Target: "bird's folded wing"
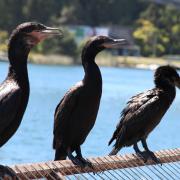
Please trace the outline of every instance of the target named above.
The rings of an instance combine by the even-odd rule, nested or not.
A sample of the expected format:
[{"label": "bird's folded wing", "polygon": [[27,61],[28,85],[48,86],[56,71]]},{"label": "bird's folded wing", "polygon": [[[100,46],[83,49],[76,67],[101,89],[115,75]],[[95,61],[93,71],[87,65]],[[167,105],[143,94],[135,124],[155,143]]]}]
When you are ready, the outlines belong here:
[{"label": "bird's folded wing", "polygon": [[146,123],[147,123],[147,119],[148,119],[154,115],[159,109],[159,105],[160,103],[157,91],[150,90],[146,92],[139,94],[138,95],[131,98],[126,107],[122,112],[121,116],[121,120],[120,123],[122,123],[125,125],[130,126],[134,124],[136,126],[137,123],[138,128],[141,124]]},{"label": "bird's folded wing", "polygon": [[[67,131],[68,125],[71,121],[71,117],[77,105],[80,93],[82,89],[80,85],[79,87],[73,88],[70,89],[65,95],[56,108],[54,118],[54,140],[53,147],[57,146],[57,144],[60,144],[61,138],[62,135],[63,137],[64,132]],[[60,142],[57,142],[58,141]]]},{"label": "bird's folded wing", "polygon": [[144,126],[148,123],[148,119],[152,117],[153,119],[154,113],[155,115],[158,110],[159,112],[159,99],[157,95],[158,92],[154,90],[150,90],[144,93],[141,93],[137,95],[132,97],[127,104],[127,105],[123,110],[121,114],[121,118],[118,124],[117,125],[113,135],[110,141],[109,142],[110,145],[114,139],[115,140],[118,137],[122,137],[127,134],[126,133],[130,134],[134,133],[135,135],[140,130],[144,128]]},{"label": "bird's folded wing", "polygon": [[21,97],[21,90],[19,88],[15,87],[8,86],[4,86],[4,87],[0,89],[0,136],[5,132],[3,131],[8,131],[8,127],[13,121],[15,117],[18,112],[18,108],[20,103]]}]

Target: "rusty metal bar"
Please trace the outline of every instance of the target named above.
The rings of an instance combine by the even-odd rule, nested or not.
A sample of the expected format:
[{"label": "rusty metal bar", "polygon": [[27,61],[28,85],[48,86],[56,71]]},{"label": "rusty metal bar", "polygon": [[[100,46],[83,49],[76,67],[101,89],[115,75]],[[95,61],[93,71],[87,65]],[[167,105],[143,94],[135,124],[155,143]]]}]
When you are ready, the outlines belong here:
[{"label": "rusty metal bar", "polygon": [[[93,169],[88,167],[84,168],[83,169],[73,164],[70,160],[56,161],[41,163],[25,164],[12,166],[9,168],[12,168],[16,173],[19,177],[23,177],[23,179],[34,179],[35,177],[40,178],[41,178],[45,177],[53,172],[61,172],[61,177],[65,176],[78,174],[89,173],[94,173],[111,170],[119,169],[119,170],[123,169],[141,167],[139,166],[144,166],[148,167],[150,165],[155,165],[154,161],[149,160],[145,165],[143,161],[142,161],[134,154],[130,154],[126,155],[107,156],[99,158],[100,157],[94,158],[88,158],[91,163],[92,163],[93,167]],[[166,163],[179,162],[180,160],[180,148],[176,148],[178,149],[167,150],[163,150],[155,152],[155,154],[159,159],[162,164]],[[138,175],[142,176],[143,171]],[[115,176],[115,174],[114,174],[110,174],[108,175]],[[158,165],[157,168],[163,168]],[[164,171],[168,167],[164,166],[166,168],[162,170]],[[85,176],[84,177],[86,180]]]}]

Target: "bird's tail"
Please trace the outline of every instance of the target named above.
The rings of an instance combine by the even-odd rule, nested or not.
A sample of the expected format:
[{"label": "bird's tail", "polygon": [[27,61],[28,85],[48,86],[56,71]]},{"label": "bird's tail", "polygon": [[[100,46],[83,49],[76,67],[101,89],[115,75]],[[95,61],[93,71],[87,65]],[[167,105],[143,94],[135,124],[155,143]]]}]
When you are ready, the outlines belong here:
[{"label": "bird's tail", "polygon": [[117,129],[116,129],[113,134],[113,135],[108,144],[109,146],[117,137],[117,133],[118,133]]},{"label": "bird's tail", "polygon": [[110,156],[115,155],[117,154],[120,149],[118,149],[114,147],[113,149],[109,154]]},{"label": "bird's tail", "polygon": [[67,156],[67,152],[63,149],[65,148],[57,148],[55,152],[55,156],[54,160],[56,161],[57,160],[65,160]]},{"label": "bird's tail", "polygon": [[110,140],[108,144],[108,146],[113,142],[115,138],[114,139],[114,135]]}]

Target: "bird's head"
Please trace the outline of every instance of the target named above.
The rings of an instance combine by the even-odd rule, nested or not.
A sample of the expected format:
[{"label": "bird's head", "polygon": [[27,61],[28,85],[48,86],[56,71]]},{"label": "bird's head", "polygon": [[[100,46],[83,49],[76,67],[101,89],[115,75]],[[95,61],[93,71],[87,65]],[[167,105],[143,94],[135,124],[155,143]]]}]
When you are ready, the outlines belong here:
[{"label": "bird's head", "polygon": [[48,27],[42,24],[34,22],[28,22],[21,24],[16,27],[16,28],[12,33],[10,37],[9,44],[10,45],[14,44],[13,43],[13,42],[17,44],[15,45],[18,45],[18,43],[23,43],[20,45],[24,46],[27,46],[27,48],[31,48],[41,41],[42,41],[47,38],[56,35],[62,36],[62,32],[58,28],[54,28]]},{"label": "bird's head", "polygon": [[9,53],[9,57],[10,59],[15,56],[18,57],[23,55],[24,54],[28,54],[32,47],[33,47],[40,42],[49,37],[51,37],[55,35],[62,36],[62,32],[58,28],[54,28],[48,27],[42,24],[34,22],[27,22],[17,26],[12,33],[9,40],[9,46],[8,44]]},{"label": "bird's head", "polygon": [[84,58],[86,56],[92,56],[90,57],[95,58],[96,55],[101,51],[105,49],[118,48],[122,47],[122,46],[127,44],[127,41],[124,39],[115,39],[105,36],[97,36],[90,38],[90,39],[85,45],[82,52],[82,58]]},{"label": "bird's head", "polygon": [[173,67],[169,66],[160,66],[155,72],[154,78],[155,76],[155,82],[156,86],[162,86],[164,87],[171,86],[180,88],[180,77],[176,70]]}]

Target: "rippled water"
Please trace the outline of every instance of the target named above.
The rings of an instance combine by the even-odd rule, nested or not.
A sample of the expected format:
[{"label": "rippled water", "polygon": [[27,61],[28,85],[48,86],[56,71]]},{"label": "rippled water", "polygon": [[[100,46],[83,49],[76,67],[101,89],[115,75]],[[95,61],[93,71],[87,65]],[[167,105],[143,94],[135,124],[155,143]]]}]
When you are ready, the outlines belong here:
[{"label": "rippled water", "polygon": [[[20,127],[14,136],[0,150],[0,163],[12,164],[28,162],[35,162],[48,160],[52,160],[54,157],[54,152],[52,149],[52,134],[54,109],[64,94],[73,84],[82,79],[83,75],[83,69],[79,66],[66,67],[62,66],[56,66],[34,65],[29,64],[28,68],[29,70],[30,85],[31,89],[30,98],[23,120]],[[107,144],[118,121],[119,115],[127,100],[133,95],[153,87],[153,72],[148,70],[142,70],[123,68],[101,67],[101,69],[103,80],[103,93],[100,107],[96,123],[93,129],[88,137],[82,147],[82,151],[85,156],[100,156],[105,155],[112,149]],[[180,113],[180,91],[177,91],[177,96],[173,104],[170,109],[166,114],[161,123],[151,134],[148,139],[148,142],[150,149],[155,150],[179,147],[180,143],[180,121],[179,117]],[[0,63],[0,82],[3,81],[7,73],[8,63]],[[130,147],[121,150],[121,153],[132,152],[134,150]]]}]

